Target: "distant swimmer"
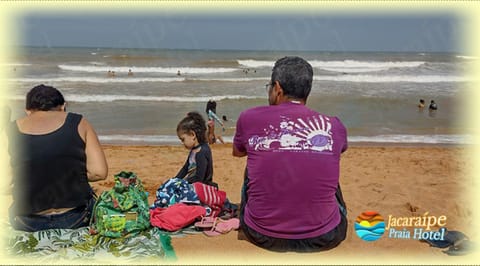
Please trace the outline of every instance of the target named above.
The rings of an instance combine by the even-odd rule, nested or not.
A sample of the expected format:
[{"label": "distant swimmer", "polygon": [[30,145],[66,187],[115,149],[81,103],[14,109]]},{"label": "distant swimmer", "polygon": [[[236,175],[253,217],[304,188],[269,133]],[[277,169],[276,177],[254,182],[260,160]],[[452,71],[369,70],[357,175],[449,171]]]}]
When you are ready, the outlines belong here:
[{"label": "distant swimmer", "polygon": [[425,102],[422,98],[421,100],[420,98],[418,106],[419,109],[423,109],[425,106]]},{"label": "distant swimmer", "polygon": [[177,72],[177,76],[181,76],[181,73],[179,69]]},{"label": "distant swimmer", "polygon": [[133,76],[133,73],[131,69],[129,69],[128,74],[128,76]]},{"label": "distant swimmer", "polygon": [[437,110],[438,106],[437,108],[437,105],[434,100],[431,100],[431,102],[429,106],[429,110],[431,111],[433,110]]}]

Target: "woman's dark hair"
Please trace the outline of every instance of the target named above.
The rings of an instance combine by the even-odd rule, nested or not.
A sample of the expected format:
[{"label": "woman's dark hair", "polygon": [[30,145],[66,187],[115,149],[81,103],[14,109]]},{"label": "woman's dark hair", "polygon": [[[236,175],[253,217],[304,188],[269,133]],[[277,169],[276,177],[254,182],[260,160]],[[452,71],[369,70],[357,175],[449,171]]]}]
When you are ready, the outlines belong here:
[{"label": "woman's dark hair", "polygon": [[49,111],[58,107],[64,104],[65,102],[63,95],[54,87],[48,86],[42,84],[33,88],[27,93],[26,100],[26,109],[28,110]]},{"label": "woman's dark hair", "polygon": [[207,132],[206,123],[206,122],[202,116],[197,112],[189,112],[186,117],[181,120],[177,126],[177,133],[181,133],[179,132],[185,133],[194,132],[200,144],[207,143],[206,130]]},{"label": "woman's dark hair", "polygon": [[212,100],[209,100],[207,103],[206,107],[206,111],[207,115],[210,109],[213,113],[216,113],[216,105],[217,105],[216,101]]}]

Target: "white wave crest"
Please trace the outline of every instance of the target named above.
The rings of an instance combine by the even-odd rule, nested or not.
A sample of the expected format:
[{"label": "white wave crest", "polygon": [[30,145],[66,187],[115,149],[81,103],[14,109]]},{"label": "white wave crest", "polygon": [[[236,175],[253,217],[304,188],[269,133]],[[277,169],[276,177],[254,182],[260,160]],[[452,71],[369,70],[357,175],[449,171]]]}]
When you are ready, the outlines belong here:
[{"label": "white wave crest", "polygon": [[178,141],[178,136],[170,135],[99,135],[99,140],[104,143],[134,143],[157,144],[165,144],[169,143],[172,144],[176,143],[180,144],[179,139]]},{"label": "white wave crest", "polygon": [[[393,68],[418,67],[426,62],[420,61],[369,61],[347,60],[326,61],[318,60],[309,61],[313,68],[319,68],[325,70],[334,72],[349,73],[353,73],[370,72],[387,70]],[[256,68],[261,67],[274,67],[274,61],[267,61],[248,59],[246,60],[237,60],[238,63],[246,67]]]},{"label": "white wave crest", "polygon": [[[9,79],[8,81],[13,82],[36,83],[50,84],[60,82],[94,83],[130,83],[153,82],[173,82],[196,81],[201,81],[205,82],[212,81],[235,82],[264,81],[270,80],[269,77],[222,78],[220,77],[202,78],[180,77],[95,77],[57,77],[55,78],[23,78]],[[392,83],[401,82],[424,83],[458,82],[465,82],[478,80],[476,78],[463,76],[441,75],[389,75],[385,76],[375,75],[364,75],[346,74],[344,75],[315,75],[313,80],[318,81],[353,82],[358,83]]]},{"label": "white wave crest", "polygon": [[177,74],[178,70],[182,74],[203,74],[220,73],[224,73],[233,72],[237,70],[236,68],[206,68],[184,67],[147,67],[125,66],[110,66],[88,65],[64,65],[62,64],[57,66],[63,70],[79,72],[102,72],[106,73],[109,71],[114,71],[117,73],[126,73],[130,70],[134,73],[156,73]]},{"label": "white wave crest", "polygon": [[95,66],[102,66],[107,64],[103,62],[92,61],[88,63]]},{"label": "white wave crest", "polygon": [[348,73],[356,73],[373,72],[384,71],[388,70],[392,68],[411,68],[421,66],[426,62],[420,61],[398,61],[394,62],[390,61],[385,62],[381,61],[360,61],[354,60],[332,61],[317,61],[315,60],[310,62],[312,67],[321,69],[333,72]]},{"label": "white wave crest", "polygon": [[[139,101],[162,102],[206,102],[211,99],[216,101],[229,100],[254,99],[259,99],[264,98],[257,96],[235,95],[200,96],[195,97],[183,96],[151,96],[129,95],[93,95],[71,94],[65,93],[65,100],[68,102],[103,102],[126,101]],[[14,100],[24,100],[26,96],[22,95],[6,96],[5,99]]]},{"label": "white wave crest", "polygon": [[387,76],[365,75],[346,75],[324,76],[320,76],[316,75],[318,76],[314,76],[314,80],[319,81],[332,81],[345,82],[368,83],[384,83],[401,82],[424,83],[454,82],[465,82],[474,80],[473,78],[463,77],[464,76],[432,75],[420,75],[416,76],[410,75],[397,75]]},{"label": "white wave crest", "polygon": [[248,59],[246,60],[237,60],[238,64],[247,67],[255,68],[264,67],[273,67],[275,62],[273,61],[264,61],[258,60]]},{"label": "white wave crest", "polygon": [[10,81],[19,82],[29,82],[49,84],[56,82],[77,82],[100,83],[128,83],[151,82],[178,82],[183,81],[186,79],[183,77],[161,78],[147,77],[138,78],[134,77],[103,77],[105,78],[99,77],[59,77],[55,78],[44,78],[46,79],[38,78],[26,78],[10,79]]},{"label": "white wave crest", "polygon": [[455,56],[458,58],[470,60],[476,60],[480,58],[480,57],[474,56],[467,56],[457,55],[459,56]]},{"label": "white wave crest", "polygon": [[[99,135],[99,139],[102,143],[113,144],[148,144],[153,145],[157,144],[170,145],[181,145],[181,143],[176,135],[141,135],[133,134],[131,135]],[[233,137],[231,136],[223,136],[224,143],[233,143]]]},{"label": "white wave crest", "polygon": [[349,142],[360,142],[383,143],[411,143],[434,144],[474,144],[475,141],[472,136],[468,135],[379,135],[375,136],[349,136],[348,138]]},{"label": "white wave crest", "polygon": [[361,61],[353,60],[331,61],[326,61],[312,60],[314,61],[309,61],[312,67],[323,68],[363,68],[367,69],[390,68],[418,67],[426,62],[420,61]]},{"label": "white wave crest", "polygon": [[27,63],[3,63],[1,64],[0,65],[1,66],[7,66],[5,67],[12,66],[31,66],[31,64]]},{"label": "white wave crest", "polygon": [[206,81],[204,82],[212,81],[235,82],[261,81],[265,81],[271,79],[267,77],[256,77],[234,78],[223,78],[219,77],[205,78],[177,77],[167,77],[163,78],[149,77],[104,77],[58,77],[56,78],[47,78],[43,79],[39,78],[27,78],[9,79],[9,81],[17,82],[36,83],[50,84],[56,82],[75,82],[98,83],[128,83],[151,82],[172,82],[195,81]]},{"label": "white wave crest", "polygon": [[[354,143],[368,142],[369,143],[386,143],[409,144],[440,144],[463,145],[473,144],[475,142],[471,136],[467,135],[381,135],[377,136],[349,136],[349,142]],[[131,135],[100,135],[99,138],[101,142],[108,143],[135,143],[158,144],[180,144],[177,136],[173,135],[137,135],[133,134]],[[233,136],[224,136],[224,141],[230,144],[233,140]]]}]

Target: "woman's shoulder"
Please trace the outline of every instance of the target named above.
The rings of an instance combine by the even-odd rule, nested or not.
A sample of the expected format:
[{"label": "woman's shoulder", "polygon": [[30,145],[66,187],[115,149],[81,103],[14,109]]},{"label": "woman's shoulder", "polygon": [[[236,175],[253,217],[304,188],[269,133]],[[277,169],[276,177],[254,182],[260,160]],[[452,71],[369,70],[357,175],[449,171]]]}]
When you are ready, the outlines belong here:
[{"label": "woman's shoulder", "polygon": [[77,113],[69,112],[67,114],[67,119],[78,121],[80,122],[80,121],[83,117],[83,115]]}]

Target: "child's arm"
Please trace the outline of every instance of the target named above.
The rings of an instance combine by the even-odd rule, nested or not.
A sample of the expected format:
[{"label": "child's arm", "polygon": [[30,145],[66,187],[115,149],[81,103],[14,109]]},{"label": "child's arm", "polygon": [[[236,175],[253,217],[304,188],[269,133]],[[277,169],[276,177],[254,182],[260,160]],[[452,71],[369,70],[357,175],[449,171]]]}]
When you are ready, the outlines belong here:
[{"label": "child's arm", "polygon": [[187,175],[188,171],[188,166],[189,162],[188,161],[188,157],[187,159],[183,167],[182,167],[174,178],[177,178],[182,179]]}]

